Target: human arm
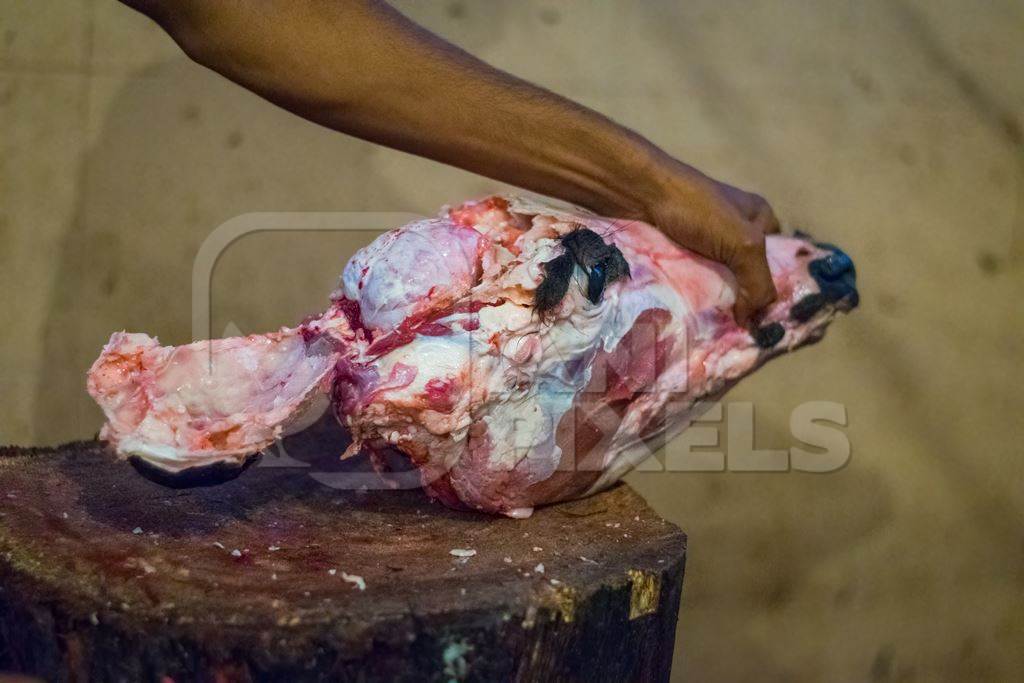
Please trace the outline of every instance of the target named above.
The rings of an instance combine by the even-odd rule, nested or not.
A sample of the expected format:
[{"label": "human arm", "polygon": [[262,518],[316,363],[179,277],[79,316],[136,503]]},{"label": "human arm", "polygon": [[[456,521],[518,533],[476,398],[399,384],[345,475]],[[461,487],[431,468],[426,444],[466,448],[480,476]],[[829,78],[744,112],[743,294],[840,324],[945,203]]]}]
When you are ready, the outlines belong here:
[{"label": "human arm", "polygon": [[580,205],[607,216],[641,220],[653,224],[682,245],[728,266],[737,277],[736,319],[743,325],[776,296],[764,253],[764,233],[778,231],[778,222],[764,199],[720,182],[673,158],[641,136],[584,107],[492,67],[416,25],[384,2],[363,0],[121,0],[156,20],[191,58],[273,102],[309,120],[353,136],[432,159]]}]

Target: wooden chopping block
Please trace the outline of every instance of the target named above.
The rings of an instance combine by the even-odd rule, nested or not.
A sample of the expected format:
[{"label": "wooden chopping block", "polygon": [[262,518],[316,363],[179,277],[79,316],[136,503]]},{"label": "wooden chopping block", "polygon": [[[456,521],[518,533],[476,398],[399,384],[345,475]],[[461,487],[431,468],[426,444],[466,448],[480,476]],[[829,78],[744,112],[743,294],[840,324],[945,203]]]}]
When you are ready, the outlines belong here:
[{"label": "wooden chopping block", "polygon": [[336,447],[325,448],[315,429],[289,450],[289,457],[253,467],[241,478],[216,487],[173,490],[146,481],[96,441],[71,443],[54,449],[0,448],[0,671],[28,673],[53,681],[328,680],[379,681],[667,681],[669,676],[684,567],[686,536],[657,515],[625,484],[581,501],[541,508],[526,521],[448,510],[416,490],[340,490],[324,484],[338,468]]}]

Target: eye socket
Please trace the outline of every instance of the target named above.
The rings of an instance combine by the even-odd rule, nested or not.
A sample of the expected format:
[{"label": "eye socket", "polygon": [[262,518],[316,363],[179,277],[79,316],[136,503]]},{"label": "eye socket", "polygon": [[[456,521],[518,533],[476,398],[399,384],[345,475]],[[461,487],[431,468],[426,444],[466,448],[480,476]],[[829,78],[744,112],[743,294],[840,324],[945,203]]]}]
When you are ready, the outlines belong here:
[{"label": "eye socket", "polygon": [[613,244],[605,243],[601,236],[592,230],[580,227],[564,235],[559,239],[565,251],[559,256],[544,264],[544,278],[535,292],[534,308],[543,317],[559,303],[566,293],[575,268],[579,267],[587,276],[586,295],[588,300],[594,304],[601,303],[606,286],[622,278],[630,278],[630,268],[620,250]]}]

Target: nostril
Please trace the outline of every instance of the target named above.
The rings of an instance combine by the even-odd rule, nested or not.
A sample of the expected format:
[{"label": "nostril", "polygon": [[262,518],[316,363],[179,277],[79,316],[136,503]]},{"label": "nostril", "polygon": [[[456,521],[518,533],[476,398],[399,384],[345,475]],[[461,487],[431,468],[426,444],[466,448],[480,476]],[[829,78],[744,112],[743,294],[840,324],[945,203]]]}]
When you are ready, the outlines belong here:
[{"label": "nostril", "polygon": [[836,303],[843,301],[851,308],[856,307],[859,302],[859,298],[856,288],[856,272],[852,259],[836,246],[825,243],[816,243],[818,247],[830,251],[828,255],[808,263],[808,271],[819,287],[820,291],[820,299],[814,299],[804,303],[806,299],[799,302],[792,308],[793,316],[799,320],[801,315],[807,315],[807,320],[816,310],[811,311],[814,305],[819,307],[825,303]]},{"label": "nostril", "polygon": [[784,327],[778,322],[773,322],[758,329],[753,336],[756,343],[760,348],[768,349],[773,347],[781,341],[785,333]]},{"label": "nostril", "polygon": [[833,281],[839,279],[845,274],[853,270],[853,263],[849,256],[840,251],[835,251],[829,255],[811,262],[809,265],[810,274],[817,280]]}]

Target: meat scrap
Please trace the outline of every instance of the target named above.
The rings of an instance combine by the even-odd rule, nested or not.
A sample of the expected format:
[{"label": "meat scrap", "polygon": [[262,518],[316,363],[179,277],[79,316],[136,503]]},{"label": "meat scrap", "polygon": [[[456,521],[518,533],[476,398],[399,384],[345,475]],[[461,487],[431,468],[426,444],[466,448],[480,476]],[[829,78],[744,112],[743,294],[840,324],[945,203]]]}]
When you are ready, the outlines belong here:
[{"label": "meat scrap", "polygon": [[690,424],[711,401],[770,358],[818,340],[835,315],[857,306],[854,268],[848,256],[831,245],[813,243],[805,237],[767,236],[768,260],[779,296],[753,333],[738,326],[731,315],[736,283],[727,269],[679,247],[650,225],[599,217],[579,209],[563,209],[516,197],[494,197],[460,206],[386,233],[352,256],[324,315],[273,333],[166,347],[144,334],[115,333],[89,372],[88,390],[107,415],[101,436],[146,476],[172,487],[214,483],[236,476],[319,400],[329,398],[336,416],[354,438],[347,455],[401,451],[415,464],[422,487],[447,505],[515,516],[527,516],[535,506],[588,495],[613,483],[650,453],[648,443],[672,438]]}]

